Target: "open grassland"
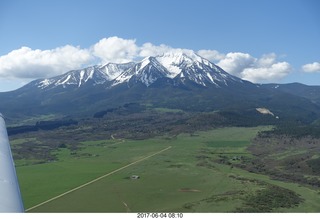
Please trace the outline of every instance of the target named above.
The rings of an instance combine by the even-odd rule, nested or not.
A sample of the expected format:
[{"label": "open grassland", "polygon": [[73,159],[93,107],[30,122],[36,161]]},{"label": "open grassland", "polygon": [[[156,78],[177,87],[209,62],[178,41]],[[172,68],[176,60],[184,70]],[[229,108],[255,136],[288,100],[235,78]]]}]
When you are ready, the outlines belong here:
[{"label": "open grassland", "polygon": [[164,148],[164,146],[155,144],[151,141],[145,141],[146,145],[137,148],[135,142],[126,141],[126,142],[114,140],[110,141],[106,141],[103,145],[100,141],[96,142],[98,146],[89,146],[93,142],[83,143],[82,148],[76,152],[71,151],[67,148],[58,150],[57,154],[59,161],[42,164],[17,167],[17,171],[26,208],[27,208],[53,197],[100,176],[120,167],[139,159],[144,156],[150,155],[153,152]]},{"label": "open grassland", "polygon": [[[191,134],[181,134],[175,137],[162,137],[145,140],[130,140],[118,139],[81,142],[76,151],[67,147],[59,149],[56,153],[58,161],[49,163],[16,167],[26,209],[30,208],[120,168],[124,168],[83,187],[30,210],[30,212],[320,212],[320,198],[319,191],[293,183],[284,182],[273,180],[264,175],[249,172],[235,167],[245,159],[249,159],[253,155],[248,152],[247,147],[259,131],[269,129],[269,127],[258,127],[254,128],[225,128]],[[140,179],[131,179],[131,175],[138,175]],[[158,152],[159,153],[151,157],[147,157]],[[261,199],[263,203],[256,201]]]}]

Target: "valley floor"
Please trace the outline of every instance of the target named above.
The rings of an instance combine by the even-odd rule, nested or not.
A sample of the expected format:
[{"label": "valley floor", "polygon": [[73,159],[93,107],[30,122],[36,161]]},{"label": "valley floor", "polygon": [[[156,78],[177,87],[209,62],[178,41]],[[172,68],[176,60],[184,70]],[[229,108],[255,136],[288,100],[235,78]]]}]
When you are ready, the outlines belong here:
[{"label": "valley floor", "polygon": [[[94,141],[80,141],[76,148],[65,145],[54,152],[55,160],[51,162],[32,164],[25,161],[18,161],[17,171],[25,207],[28,212],[320,212],[320,192],[319,187],[313,187],[307,184],[292,181],[277,180],[268,173],[251,169],[249,164],[258,157],[252,150],[256,141],[258,131],[268,130],[272,127],[235,128],[230,127],[173,136],[155,137],[143,140],[130,140],[117,138]],[[16,139],[13,143],[15,147],[26,139]]]}]

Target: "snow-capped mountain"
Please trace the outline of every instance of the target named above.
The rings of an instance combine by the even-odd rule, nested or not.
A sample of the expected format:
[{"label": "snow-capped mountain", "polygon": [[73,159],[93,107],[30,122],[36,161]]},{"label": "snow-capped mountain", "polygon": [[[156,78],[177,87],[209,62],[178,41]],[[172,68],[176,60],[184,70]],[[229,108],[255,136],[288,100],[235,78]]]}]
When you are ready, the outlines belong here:
[{"label": "snow-capped mountain", "polygon": [[147,57],[140,61],[122,64],[111,63],[104,65],[98,65],[78,70],[70,71],[62,75],[50,78],[36,80],[14,91],[0,93],[0,112],[15,118],[21,114],[30,115],[40,115],[57,114],[62,115],[91,114],[99,111],[126,105],[130,103],[136,103],[149,107],[180,109],[187,111],[201,111],[240,110],[254,109],[263,107],[269,109],[281,118],[285,117],[289,111],[296,115],[301,115],[301,105],[307,118],[311,115],[320,115],[320,107],[305,98],[282,92],[278,89],[269,89],[238,78],[229,74],[216,65],[192,52],[174,52],[152,57]]},{"label": "snow-capped mountain", "polygon": [[228,85],[229,81],[241,82],[242,80],[227,73],[222,69],[209,61],[192,52],[185,53],[181,52],[175,53],[171,52],[155,57],[145,57],[142,61],[134,63],[134,62],[122,64],[109,63],[105,65],[89,67],[84,69],[71,71],[59,76],[51,78],[39,80],[35,83],[37,87],[43,89],[51,89],[57,87],[64,87],[62,88],[73,87],[78,88],[86,84],[94,85],[103,84],[108,88],[124,83],[140,82],[148,87],[161,78],[166,78],[170,80],[180,81],[182,84],[186,79],[202,86],[214,85],[218,87],[222,85]]}]

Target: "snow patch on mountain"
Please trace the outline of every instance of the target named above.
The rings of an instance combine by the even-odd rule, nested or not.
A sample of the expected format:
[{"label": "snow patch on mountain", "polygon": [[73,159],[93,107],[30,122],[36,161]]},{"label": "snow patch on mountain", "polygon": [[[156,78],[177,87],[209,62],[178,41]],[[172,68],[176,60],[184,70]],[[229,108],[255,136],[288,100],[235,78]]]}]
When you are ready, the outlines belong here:
[{"label": "snow patch on mountain", "polygon": [[134,66],[135,64],[134,62],[130,62],[130,63],[119,64],[113,63],[109,63],[100,67],[99,66],[99,71],[100,71],[106,75],[108,81],[111,81],[115,79],[120,76],[123,72],[130,68]]},{"label": "snow patch on mountain", "polygon": [[182,67],[181,65],[183,61],[183,57],[182,59],[183,54],[181,53],[167,53],[157,57],[156,58],[160,64],[161,64],[167,69],[170,74],[169,73],[168,77],[173,78],[177,76],[182,71]]},{"label": "snow patch on mountain", "polygon": [[55,81],[52,79],[45,79],[43,80],[38,83],[38,87],[42,89],[49,86],[50,85]]}]

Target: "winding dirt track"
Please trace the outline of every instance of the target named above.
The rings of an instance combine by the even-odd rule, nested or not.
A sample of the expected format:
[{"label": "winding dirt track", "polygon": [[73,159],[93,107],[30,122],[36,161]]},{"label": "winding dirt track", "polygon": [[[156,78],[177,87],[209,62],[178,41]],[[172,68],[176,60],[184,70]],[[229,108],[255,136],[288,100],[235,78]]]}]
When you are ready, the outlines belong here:
[{"label": "winding dirt track", "polygon": [[173,146],[170,146],[166,148],[148,156],[142,158],[138,160],[126,165],[115,170],[106,174],[91,181],[77,187],[59,195],[52,198],[48,200],[34,206],[30,208],[26,209],[26,212],[41,206],[52,201],[57,199],[66,195],[82,188],[89,185],[94,183],[102,179],[120,171],[131,166],[143,161],[152,157],[165,151],[170,149]]}]

